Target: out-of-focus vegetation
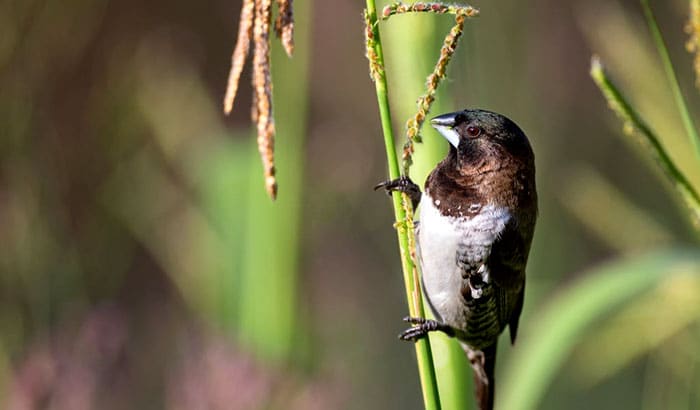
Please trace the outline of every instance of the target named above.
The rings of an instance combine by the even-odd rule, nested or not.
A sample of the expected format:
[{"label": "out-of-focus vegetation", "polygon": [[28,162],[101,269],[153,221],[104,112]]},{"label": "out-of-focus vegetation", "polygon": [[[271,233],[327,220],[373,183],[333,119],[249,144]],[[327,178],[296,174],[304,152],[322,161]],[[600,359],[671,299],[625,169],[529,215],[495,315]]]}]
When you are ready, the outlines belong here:
[{"label": "out-of-focus vegetation", "polygon": [[[235,109],[229,120],[220,111],[240,1],[186,2],[0,0],[0,407],[10,409],[169,408],[173,409],[340,408],[421,408],[421,400],[412,347],[396,340],[406,309],[388,199],[370,188],[387,175],[376,105],[362,50],[361,1],[296,2],[297,46],[291,61],[275,43],[273,58],[279,194],[275,204],[267,199],[247,109]],[[516,120],[529,135],[537,157],[540,216],[529,265],[527,295],[517,344],[500,344],[498,405],[514,410],[536,402],[535,408],[688,409],[698,407],[697,242],[683,207],[644,150],[630,144],[588,75],[589,56],[597,51],[642,117],[653,126],[670,157],[695,188],[700,187],[700,171],[637,1],[496,1],[474,3],[482,15],[469,24],[433,113],[475,106],[501,112]],[[448,17],[422,18],[401,16],[388,23],[385,38],[395,130],[402,130],[452,20]],[[684,48],[688,1],[651,2],[694,119],[700,98],[693,87],[692,57]],[[426,128],[413,171],[419,181],[438,159],[445,142]],[[241,87],[237,108],[250,106],[250,87]]]}]

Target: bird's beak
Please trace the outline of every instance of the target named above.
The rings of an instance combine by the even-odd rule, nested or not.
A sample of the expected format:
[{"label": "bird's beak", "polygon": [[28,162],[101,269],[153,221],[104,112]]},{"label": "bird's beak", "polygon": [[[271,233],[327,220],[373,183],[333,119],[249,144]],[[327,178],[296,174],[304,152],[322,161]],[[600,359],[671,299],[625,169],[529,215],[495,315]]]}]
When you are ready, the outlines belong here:
[{"label": "bird's beak", "polygon": [[455,119],[460,112],[455,112],[453,113],[445,114],[435,117],[431,121],[431,125],[447,139],[450,144],[456,148],[458,148],[460,137],[458,133],[454,128],[455,124]]}]

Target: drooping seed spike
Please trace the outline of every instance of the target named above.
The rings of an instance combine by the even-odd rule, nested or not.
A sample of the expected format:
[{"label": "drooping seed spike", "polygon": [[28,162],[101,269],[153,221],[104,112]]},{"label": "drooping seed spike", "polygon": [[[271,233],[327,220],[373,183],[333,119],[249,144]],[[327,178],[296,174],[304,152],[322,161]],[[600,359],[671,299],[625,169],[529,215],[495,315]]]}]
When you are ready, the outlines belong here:
[{"label": "drooping seed spike", "polygon": [[280,38],[285,51],[290,58],[293,54],[294,50],[294,41],[293,37],[294,31],[293,0],[277,0],[278,8],[278,16],[275,23],[275,27],[277,35]]},{"label": "drooping seed spike", "polygon": [[240,78],[249,50],[251,39],[254,16],[254,0],[244,0],[242,5],[239,23],[239,28],[237,41],[231,59],[231,67],[228,79],[228,83],[224,100],[224,113],[229,115],[232,110]]},{"label": "drooping seed spike", "polygon": [[254,70],[253,79],[257,118],[257,136],[258,149],[262,159],[266,189],[272,199],[276,199],[277,185],[275,176],[274,155],[274,142],[275,130],[272,109],[272,86],[270,64],[270,33],[272,0],[257,0],[255,9],[254,36],[255,50],[253,61]]},{"label": "drooping seed spike", "polygon": [[376,42],[374,34],[374,28],[370,20],[369,12],[365,9],[363,13],[363,17],[365,21],[365,35],[366,55],[369,65],[369,71],[371,79],[376,82],[379,79],[383,72],[383,68],[379,62],[379,59],[376,53],[375,48]]},{"label": "drooping seed spike", "polygon": [[414,151],[414,143],[421,142],[420,130],[426,118],[435,99],[435,95],[438,87],[441,81],[445,76],[447,67],[457,47],[458,43],[463,31],[466,15],[464,12],[458,12],[455,17],[455,24],[445,38],[440,52],[440,56],[432,72],[426,79],[426,92],[418,100],[417,105],[418,109],[415,115],[406,122],[406,134],[407,138],[402,156],[404,174],[408,174],[408,170],[412,164],[412,155]]},{"label": "drooping seed spike", "polygon": [[388,5],[383,9],[382,15],[382,19],[386,20],[393,15],[403,14],[415,12],[428,12],[442,14],[464,15],[468,17],[475,17],[480,12],[471,6],[467,5],[447,4],[440,2],[418,2],[410,4],[406,4],[402,2],[396,2]]}]

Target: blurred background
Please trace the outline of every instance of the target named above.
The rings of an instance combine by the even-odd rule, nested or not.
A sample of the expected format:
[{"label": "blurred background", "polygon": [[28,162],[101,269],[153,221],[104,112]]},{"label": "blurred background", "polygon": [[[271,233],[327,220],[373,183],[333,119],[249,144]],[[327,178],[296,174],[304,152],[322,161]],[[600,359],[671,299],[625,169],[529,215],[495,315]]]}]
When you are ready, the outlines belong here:
[{"label": "blurred background", "polygon": [[[364,1],[296,1],[296,54],[290,61],[273,39],[273,74],[280,195],[274,204],[266,195],[250,117],[250,73],[246,69],[232,117],[223,117],[221,105],[238,25],[240,1],[172,1],[0,0],[0,409],[420,409],[422,404],[413,348],[396,340],[406,308],[390,200],[370,188],[387,175],[375,93],[365,61],[361,12]],[[662,251],[697,245],[697,237],[676,195],[637,143],[621,134],[621,126],[588,76],[590,55],[598,52],[613,76],[659,134],[679,167],[700,187],[700,167],[683,129],[637,1],[490,0],[474,4],[482,15],[469,23],[432,114],[474,106],[504,113],[525,129],[536,152],[541,211],[528,270],[528,287],[518,342],[514,347],[500,343],[498,378],[508,381],[527,346],[537,345],[552,299],[564,294],[605,262],[657,256]],[[534,409],[687,409],[700,407],[699,285],[697,265],[663,263],[675,268],[596,317],[568,346]],[[396,16],[382,25],[394,119],[399,137],[453,20],[447,15]],[[698,107],[691,56],[685,49],[688,1],[651,1],[691,107]],[[411,175],[419,182],[446,151],[447,143],[427,128]],[[506,383],[498,400],[505,400],[518,381]],[[470,407],[471,387],[464,384],[462,401]],[[445,342],[436,340],[434,350],[443,352]]]}]

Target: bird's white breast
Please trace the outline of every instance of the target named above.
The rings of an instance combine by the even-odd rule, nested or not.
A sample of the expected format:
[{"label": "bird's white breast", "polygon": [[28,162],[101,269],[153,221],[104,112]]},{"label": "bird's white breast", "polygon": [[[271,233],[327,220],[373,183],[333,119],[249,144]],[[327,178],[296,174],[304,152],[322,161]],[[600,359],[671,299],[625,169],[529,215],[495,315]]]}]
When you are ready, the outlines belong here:
[{"label": "bird's white breast", "polygon": [[[463,281],[461,269],[458,264],[458,254],[471,260],[486,260],[493,243],[503,231],[511,216],[507,208],[488,204],[478,208],[478,212],[470,216],[456,217],[442,215],[434,199],[425,191],[421,199],[420,226],[418,233],[418,242],[424,289],[433,309],[447,324],[458,323],[463,315],[464,301],[461,292]],[[488,282],[488,272],[485,272],[484,282]],[[465,204],[467,210],[471,204]],[[466,208],[464,214],[468,215]]]}]

